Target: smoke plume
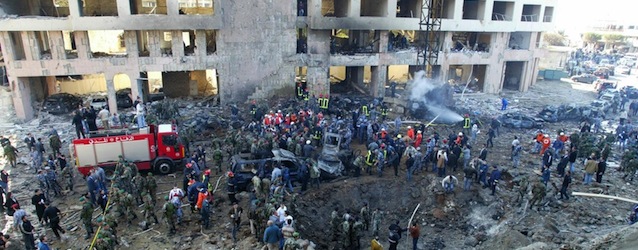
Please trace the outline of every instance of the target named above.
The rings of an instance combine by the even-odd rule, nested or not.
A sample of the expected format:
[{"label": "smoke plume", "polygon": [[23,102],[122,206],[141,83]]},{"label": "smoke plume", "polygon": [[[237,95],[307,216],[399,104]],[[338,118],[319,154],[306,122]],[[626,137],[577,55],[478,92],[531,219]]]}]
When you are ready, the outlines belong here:
[{"label": "smoke plume", "polygon": [[417,118],[430,119],[437,117],[435,123],[454,123],[462,121],[463,117],[445,106],[453,102],[448,85],[442,82],[426,78],[426,74],[425,71],[419,71],[415,73],[413,80],[408,83],[409,99],[413,104],[412,109],[413,113],[419,113],[414,110],[423,108],[421,106],[426,109],[425,114]]}]

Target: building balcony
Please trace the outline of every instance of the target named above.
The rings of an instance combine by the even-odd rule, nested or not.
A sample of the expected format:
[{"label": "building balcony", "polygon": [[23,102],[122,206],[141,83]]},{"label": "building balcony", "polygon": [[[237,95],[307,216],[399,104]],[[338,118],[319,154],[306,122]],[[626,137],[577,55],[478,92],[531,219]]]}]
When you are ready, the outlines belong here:
[{"label": "building balcony", "polygon": [[205,30],[221,29],[223,27],[222,23],[221,16],[189,15],[170,16],[164,15],[132,15],[128,16],[101,16],[79,17],[7,17],[0,20],[0,31],[48,31],[71,30],[196,30],[200,29]]}]

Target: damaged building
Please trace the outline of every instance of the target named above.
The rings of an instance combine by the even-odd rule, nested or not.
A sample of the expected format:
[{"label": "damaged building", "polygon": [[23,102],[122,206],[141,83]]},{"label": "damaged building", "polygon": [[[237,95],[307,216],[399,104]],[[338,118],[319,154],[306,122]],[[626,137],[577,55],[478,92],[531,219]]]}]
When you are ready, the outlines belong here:
[{"label": "damaged building", "polygon": [[[0,44],[6,66],[6,73],[18,118],[31,119],[35,113],[32,103],[57,92],[84,93],[103,91],[108,94],[111,108],[116,108],[116,90],[130,88],[133,96],[147,97],[149,93],[161,90],[169,97],[177,97],[218,94],[221,103],[294,95],[295,81],[305,80],[311,95],[334,93],[333,83],[345,83],[370,96],[384,96],[386,87],[392,81],[406,81],[419,68],[417,47],[425,43],[424,29],[420,26],[421,13],[428,13],[421,0],[151,0],[0,0]],[[439,53],[432,75],[442,80],[460,83],[472,80],[477,91],[496,93],[504,89],[524,91],[536,80],[542,32],[551,29],[556,0],[499,1],[487,0],[432,0],[440,9]]]}]

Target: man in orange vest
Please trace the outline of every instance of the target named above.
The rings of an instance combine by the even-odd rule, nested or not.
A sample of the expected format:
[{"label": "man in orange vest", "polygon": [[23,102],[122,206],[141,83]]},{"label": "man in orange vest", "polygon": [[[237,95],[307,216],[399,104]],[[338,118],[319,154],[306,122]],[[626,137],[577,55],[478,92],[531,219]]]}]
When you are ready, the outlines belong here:
[{"label": "man in orange vest", "polygon": [[416,138],[415,140],[414,147],[416,148],[420,147],[420,145],[422,142],[423,137],[422,135],[422,131],[420,130],[418,131],[417,132]]},{"label": "man in orange vest", "polygon": [[540,152],[543,138],[544,138],[544,136],[543,132],[539,130],[536,135],[535,140],[534,153]]},{"label": "man in orange vest", "polygon": [[408,126],[407,129],[407,136],[412,140],[416,139],[415,138],[415,133],[414,129],[410,126]]}]

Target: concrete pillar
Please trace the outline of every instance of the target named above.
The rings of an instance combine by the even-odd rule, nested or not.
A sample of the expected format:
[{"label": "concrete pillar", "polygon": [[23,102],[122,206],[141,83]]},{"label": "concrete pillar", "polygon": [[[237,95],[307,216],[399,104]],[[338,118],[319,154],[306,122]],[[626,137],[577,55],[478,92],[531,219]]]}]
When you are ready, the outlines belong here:
[{"label": "concrete pillar", "polygon": [[456,0],[454,3],[454,19],[459,20],[461,20],[463,16],[463,7],[464,1],[462,0]]},{"label": "concrete pillar", "polygon": [[485,6],[483,10],[483,20],[490,21],[488,20],[492,20],[492,13],[494,1],[485,1]]},{"label": "concrete pillar", "polygon": [[320,93],[321,94],[328,94],[330,90],[329,75],[329,66],[317,66],[315,67],[307,67],[307,80],[308,86],[309,96],[314,96],[318,97]]},{"label": "concrete pillar", "polygon": [[161,51],[161,43],[162,35],[161,37],[162,31],[150,30],[148,32],[148,44],[147,48],[149,52],[150,57],[160,57],[162,56]]},{"label": "concrete pillar", "polygon": [[80,3],[79,5],[79,1],[81,0],[69,0],[68,2],[69,6],[69,10],[71,18],[72,17],[78,17],[82,16],[82,8]]},{"label": "concrete pillar", "polygon": [[3,31],[1,32],[0,33],[0,49],[3,53],[2,52],[5,61],[7,64],[11,64],[14,60],[14,47],[11,41],[10,34],[9,32]]},{"label": "concrete pillar", "polygon": [[222,3],[221,5],[221,0],[214,0],[213,3],[213,15],[216,16],[220,16],[222,14],[221,10]]},{"label": "concrete pillar", "polygon": [[325,55],[329,55],[330,49],[330,30],[317,30],[309,29],[308,32],[307,44],[308,48],[308,53],[312,54]]},{"label": "concrete pillar", "polygon": [[380,66],[372,66],[371,69],[371,75],[370,94],[374,97],[383,97],[385,94],[385,86],[387,79],[387,66],[383,65],[378,65]]},{"label": "concrete pillar", "polygon": [[[118,109],[117,108],[116,93],[114,81],[113,79],[114,75],[110,75],[105,74],[106,82],[106,87],[108,100],[108,104],[109,110],[111,114],[116,113]],[[134,83],[130,84],[133,85],[133,84]]]},{"label": "concrete pillar", "polygon": [[31,31],[21,31],[22,44],[24,49],[25,57],[26,60],[40,60],[40,51],[39,44],[35,35],[35,32]]},{"label": "concrete pillar", "polygon": [[34,116],[34,111],[31,102],[31,96],[29,80],[30,79],[26,78],[8,77],[9,82],[11,89],[12,97],[16,115],[19,119],[26,120],[31,120]]},{"label": "concrete pillar", "polygon": [[179,15],[179,6],[178,1],[172,0],[174,1],[166,1],[167,7],[167,15],[171,16],[175,16]]},{"label": "concrete pillar", "polygon": [[171,31],[172,43],[172,54],[174,58],[183,57],[184,55],[184,44],[182,35],[182,31],[177,30],[179,31]]},{"label": "concrete pillar", "polygon": [[441,49],[444,53],[449,53],[451,49],[454,45],[452,40],[453,34],[453,32],[444,32],[443,39],[443,41]]},{"label": "concrete pillar", "polygon": [[350,0],[350,4],[348,10],[348,17],[360,17],[361,15],[361,0]]},{"label": "concrete pillar", "polygon": [[118,12],[118,16],[130,16],[131,14],[131,10],[130,1],[128,0],[116,0],[117,8]]},{"label": "concrete pillar", "polygon": [[390,31],[382,30],[380,30],[376,32],[378,32],[379,46],[379,53],[386,53],[388,52],[388,48],[389,38]]},{"label": "concrete pillar", "polygon": [[73,31],[76,46],[76,50],[78,55],[78,59],[87,59],[92,58],[92,56],[90,48],[88,32],[86,31],[75,31],[74,33]]},{"label": "concrete pillar", "polygon": [[136,31],[132,31],[126,30],[124,32],[124,40],[126,48],[127,56],[127,57],[131,58],[135,58],[139,57],[139,52],[137,36]]},{"label": "concrete pillar", "polygon": [[198,57],[204,57],[207,55],[206,46],[206,35],[204,30],[196,30],[195,33],[195,56]]},{"label": "concrete pillar", "polygon": [[[308,0],[307,6],[308,16],[311,17],[321,17],[322,1],[323,0]],[[216,11],[219,8],[215,8]]]},{"label": "concrete pillar", "polygon": [[49,31],[48,33],[50,48],[51,53],[53,61],[54,60],[62,60],[66,59],[66,53],[64,47],[64,40],[62,31]]},{"label": "concrete pillar", "polygon": [[387,12],[385,16],[388,17],[396,17],[397,3],[397,1],[393,0],[388,0],[387,3]]}]

